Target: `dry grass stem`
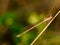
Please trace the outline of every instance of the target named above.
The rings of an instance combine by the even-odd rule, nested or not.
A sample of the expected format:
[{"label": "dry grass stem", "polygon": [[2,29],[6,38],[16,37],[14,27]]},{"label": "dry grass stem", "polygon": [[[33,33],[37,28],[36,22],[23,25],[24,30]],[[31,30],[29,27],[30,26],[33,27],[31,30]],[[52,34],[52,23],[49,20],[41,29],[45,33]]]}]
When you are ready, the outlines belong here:
[{"label": "dry grass stem", "polygon": [[33,45],[37,40],[43,33],[45,30],[46,32],[46,30],[51,23],[60,13],[60,10],[50,21],[46,26],[39,34],[33,41],[30,45]]}]

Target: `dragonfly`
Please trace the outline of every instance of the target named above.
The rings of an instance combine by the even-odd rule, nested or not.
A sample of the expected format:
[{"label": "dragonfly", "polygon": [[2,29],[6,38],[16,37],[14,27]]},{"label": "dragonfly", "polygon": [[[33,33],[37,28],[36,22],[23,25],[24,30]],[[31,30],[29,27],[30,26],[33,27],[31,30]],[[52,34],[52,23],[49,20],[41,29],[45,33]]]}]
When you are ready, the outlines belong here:
[{"label": "dragonfly", "polygon": [[46,26],[38,35],[33,41],[30,45],[33,45],[36,41],[43,33],[43,32],[47,31],[46,30],[55,18],[60,14],[60,9],[53,18],[52,16],[51,16],[45,19],[41,22],[28,29],[22,33],[17,35],[16,37],[19,37],[23,35],[36,27],[45,22],[49,20],[51,20],[49,22]]},{"label": "dragonfly", "polygon": [[[60,7],[60,2],[58,2],[59,0],[58,1],[56,0],[55,1],[50,10],[48,14],[48,15],[52,15],[50,16],[47,18],[46,18],[42,21],[30,28],[20,34],[19,34],[15,37],[20,37],[26,33],[40,25],[45,22],[49,21],[49,22],[44,28],[36,37],[32,42],[30,45],[34,45],[34,44],[38,39],[46,30],[56,17],[60,14],[59,5]],[[56,10],[57,8],[59,11],[57,13]],[[52,14],[55,13],[57,14]],[[57,6],[57,4],[58,4],[58,5]],[[54,11],[55,11],[55,12],[54,13]],[[54,16],[53,17],[53,15],[54,15]]]}]

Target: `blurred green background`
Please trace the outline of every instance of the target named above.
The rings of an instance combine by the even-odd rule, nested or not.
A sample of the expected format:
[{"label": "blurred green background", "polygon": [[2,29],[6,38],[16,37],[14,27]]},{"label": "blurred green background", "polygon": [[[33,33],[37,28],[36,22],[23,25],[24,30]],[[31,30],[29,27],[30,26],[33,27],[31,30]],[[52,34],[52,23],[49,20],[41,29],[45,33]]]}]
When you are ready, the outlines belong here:
[{"label": "blurred green background", "polygon": [[[25,31],[27,31],[25,30],[32,26],[39,22],[40,22],[44,20],[44,17],[45,19],[47,15],[48,16],[51,12],[52,15],[56,14],[56,13],[59,9],[60,3],[59,5],[60,1],[58,0],[0,0],[0,45],[30,45],[35,38],[44,28],[47,24],[49,22],[46,22],[42,24],[37,27],[26,33],[20,37],[16,37],[17,35]],[[51,24],[48,28],[41,36],[34,44],[35,45],[60,45],[60,15],[57,16],[57,17]],[[58,5],[55,5],[56,4]]]}]

